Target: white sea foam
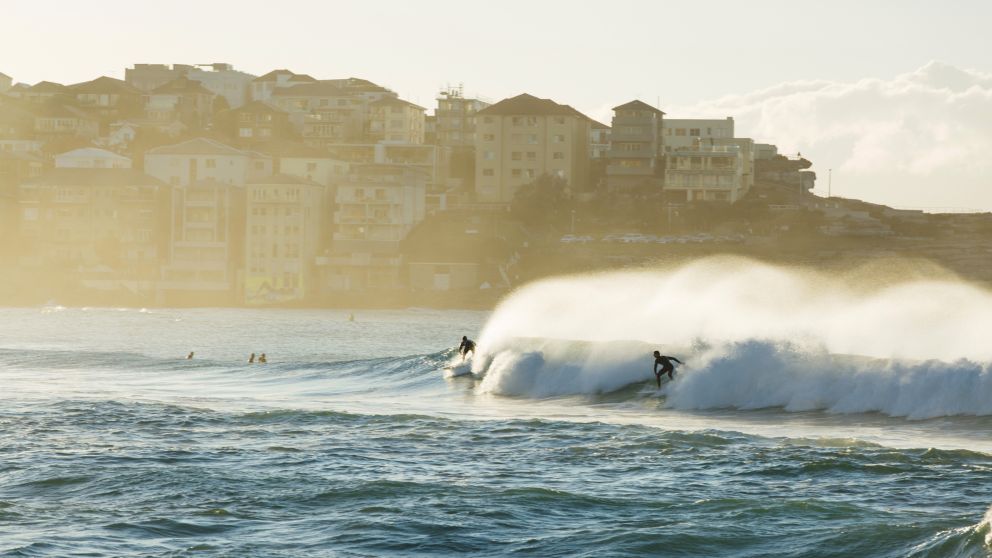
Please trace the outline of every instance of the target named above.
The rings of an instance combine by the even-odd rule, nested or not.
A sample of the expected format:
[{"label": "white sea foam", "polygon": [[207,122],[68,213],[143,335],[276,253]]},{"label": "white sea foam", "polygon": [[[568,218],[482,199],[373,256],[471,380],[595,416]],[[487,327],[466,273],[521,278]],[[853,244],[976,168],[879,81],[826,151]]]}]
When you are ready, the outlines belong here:
[{"label": "white sea foam", "polygon": [[873,288],[820,274],[792,271],[738,259],[712,259],[668,271],[634,271],[551,279],[526,287],[500,305],[481,334],[475,372],[487,374],[479,389],[485,392],[536,397],[608,392],[636,382],[652,380],[650,349],[685,357],[691,366],[666,390],[668,406],[682,409],[783,407],[795,411],[819,409],[842,413],[878,411],[895,416],[918,418],[963,414],[992,415],[992,346],[985,332],[992,331],[992,293],[955,280],[920,280]]}]

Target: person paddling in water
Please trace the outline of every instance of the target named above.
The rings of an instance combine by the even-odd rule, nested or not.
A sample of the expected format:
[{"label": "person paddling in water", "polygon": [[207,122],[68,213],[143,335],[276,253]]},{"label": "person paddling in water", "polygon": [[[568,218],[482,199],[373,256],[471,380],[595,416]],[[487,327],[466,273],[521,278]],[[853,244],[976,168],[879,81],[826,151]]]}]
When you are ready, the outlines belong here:
[{"label": "person paddling in water", "polygon": [[472,352],[474,357],[475,347],[475,343],[467,338],[467,336],[463,336],[461,343],[459,347],[459,352],[462,357],[462,362],[464,362],[469,352]]},{"label": "person paddling in water", "polygon": [[[667,373],[670,379],[674,379],[674,366],[671,361],[681,364],[685,363],[674,357],[661,355],[659,351],[655,350],[653,354],[655,358],[654,366],[654,370],[659,390],[661,386],[661,376]],[[659,371],[659,364],[661,368]]]}]

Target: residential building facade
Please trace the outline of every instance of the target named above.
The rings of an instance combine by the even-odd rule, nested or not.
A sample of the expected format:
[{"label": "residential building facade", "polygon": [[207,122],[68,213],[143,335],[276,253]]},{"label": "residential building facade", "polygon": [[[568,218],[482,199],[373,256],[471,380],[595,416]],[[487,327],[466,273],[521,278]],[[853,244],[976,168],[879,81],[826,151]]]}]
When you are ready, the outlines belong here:
[{"label": "residential building facade", "polygon": [[613,108],[614,114],[612,121],[610,148],[608,152],[607,185],[610,190],[621,191],[639,187],[661,188],[664,178],[664,159],[663,138],[664,112],[641,101],[635,100]]},{"label": "residential building facade", "polygon": [[590,119],[568,105],[561,105],[549,99],[541,99],[528,94],[523,94],[499,102],[480,111],[477,116],[476,161],[475,191],[477,200],[484,203],[509,204],[518,189],[546,173],[566,181],[573,191],[585,190],[589,159],[589,139]]},{"label": "residential building facade", "polygon": [[318,290],[319,283],[316,279],[316,260],[323,238],[327,188],[316,183],[296,176],[279,174],[251,180],[246,187],[246,266],[244,292],[244,301],[248,304],[266,304],[299,302],[312,298]]}]

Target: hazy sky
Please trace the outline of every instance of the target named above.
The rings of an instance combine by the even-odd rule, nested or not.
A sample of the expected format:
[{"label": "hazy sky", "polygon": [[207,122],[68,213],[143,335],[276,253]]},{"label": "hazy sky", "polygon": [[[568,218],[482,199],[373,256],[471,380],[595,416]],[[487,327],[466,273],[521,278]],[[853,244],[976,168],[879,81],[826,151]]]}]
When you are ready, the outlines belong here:
[{"label": "hazy sky", "polygon": [[[123,78],[124,68],[136,62],[189,63],[228,62],[255,75],[280,67],[322,78],[360,76],[390,87],[408,99],[432,108],[434,95],[445,84],[464,83],[467,93],[496,100],[525,91],[572,105],[595,118],[608,120],[608,108],[636,97],[660,106],[673,117],[738,116],[738,133],[803,151],[815,159],[825,189],[826,167],[834,167],[834,186],[854,188],[866,161],[851,166],[851,150],[825,151],[815,128],[789,137],[759,137],[756,132],[784,132],[766,123],[747,130],[747,120],[725,110],[742,106],[725,102],[728,96],[763,103],[758,93],[794,82],[818,82],[822,88],[853,87],[873,79],[894,82],[936,60],[956,69],[969,70],[989,97],[992,87],[982,80],[992,73],[992,40],[986,26],[992,19],[992,2],[985,0],[947,2],[893,0],[875,1],[609,1],[406,1],[348,2],[288,0],[197,1],[175,0],[162,4],[117,0],[78,2],[16,2],[1,0],[0,71],[29,84],[43,79],[72,84],[103,74]],[[872,183],[895,196],[884,201],[908,205],[992,207],[988,167],[968,178],[967,193],[942,197],[899,193],[893,179]],[[976,109],[991,111],[978,119],[992,120],[992,102],[978,100]],[[845,110],[860,111],[855,93]],[[970,131],[992,135],[992,121],[987,128]],[[947,84],[932,81],[927,87],[941,89]],[[925,148],[927,136],[911,143]],[[876,92],[883,97],[892,93],[883,87]],[[799,92],[808,101],[809,89]]]}]

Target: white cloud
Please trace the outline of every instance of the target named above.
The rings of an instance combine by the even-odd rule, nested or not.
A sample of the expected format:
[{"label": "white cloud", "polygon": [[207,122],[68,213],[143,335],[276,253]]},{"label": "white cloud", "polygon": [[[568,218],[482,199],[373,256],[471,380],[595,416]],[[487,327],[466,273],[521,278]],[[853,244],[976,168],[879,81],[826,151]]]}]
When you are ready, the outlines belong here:
[{"label": "white cloud", "polygon": [[813,161],[818,174],[817,190],[827,191],[827,168],[833,168],[834,194],[901,206],[936,208],[953,207],[992,210],[992,75],[963,69],[932,61],[918,70],[888,80],[868,79],[847,83],[817,80],[785,83],[754,92],[706,101],[690,106],[665,108],[672,118],[735,116],[737,135],[778,145],[782,154],[800,152]]}]

